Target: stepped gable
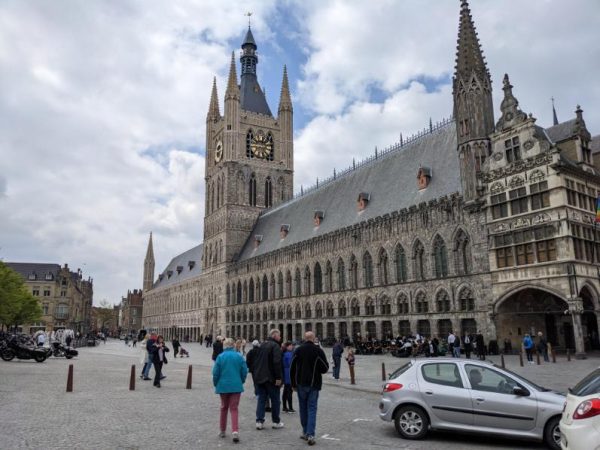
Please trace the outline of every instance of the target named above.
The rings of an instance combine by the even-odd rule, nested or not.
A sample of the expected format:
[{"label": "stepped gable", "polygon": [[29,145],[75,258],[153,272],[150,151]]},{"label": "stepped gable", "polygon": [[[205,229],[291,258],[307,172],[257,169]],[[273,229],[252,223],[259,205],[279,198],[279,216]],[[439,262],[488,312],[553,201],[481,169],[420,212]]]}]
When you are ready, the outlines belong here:
[{"label": "stepped gable", "polygon": [[[452,122],[396,150],[386,154],[302,196],[280,205],[260,216],[238,259],[242,261],[261,255],[393,212],[455,193],[462,193],[458,157],[456,153],[457,139],[455,126]],[[427,188],[418,190],[417,175],[421,166],[430,169],[431,179]],[[362,192],[370,195],[369,203],[363,211],[357,211],[357,199]],[[314,227],[314,211],[322,211],[324,216],[320,226]],[[280,236],[281,224],[290,224],[289,232],[283,240]],[[261,235],[262,239],[257,247],[255,241],[255,235]]]},{"label": "stepped gable", "polygon": [[[200,244],[174,257],[169,263],[154,284],[152,289],[155,289],[180,283],[190,278],[200,275],[202,271],[203,244]],[[190,269],[189,264],[190,260],[194,262],[194,266]],[[183,267],[180,273],[177,272],[177,267]],[[167,275],[171,272],[171,276]]]}]

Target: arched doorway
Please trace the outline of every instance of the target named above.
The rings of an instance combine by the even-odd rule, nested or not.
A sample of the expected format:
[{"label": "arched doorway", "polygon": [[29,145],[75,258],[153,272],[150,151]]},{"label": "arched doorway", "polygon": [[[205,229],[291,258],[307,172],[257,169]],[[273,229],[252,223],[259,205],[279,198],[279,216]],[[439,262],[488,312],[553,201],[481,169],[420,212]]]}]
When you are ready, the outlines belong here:
[{"label": "arched doorway", "polygon": [[598,312],[595,310],[594,305],[593,295],[590,289],[586,285],[581,289],[580,296],[582,300],[583,307],[582,322],[585,350],[600,349],[600,342],[598,326]]},{"label": "arched doorway", "polygon": [[573,320],[571,314],[565,314],[569,309],[567,302],[558,296],[548,291],[532,287],[528,287],[520,290],[499,301],[495,306],[497,339],[500,344],[509,341],[513,348],[519,349],[525,334],[530,334],[534,339],[539,331],[543,332],[549,343],[555,347],[575,349],[575,339],[573,329]]}]

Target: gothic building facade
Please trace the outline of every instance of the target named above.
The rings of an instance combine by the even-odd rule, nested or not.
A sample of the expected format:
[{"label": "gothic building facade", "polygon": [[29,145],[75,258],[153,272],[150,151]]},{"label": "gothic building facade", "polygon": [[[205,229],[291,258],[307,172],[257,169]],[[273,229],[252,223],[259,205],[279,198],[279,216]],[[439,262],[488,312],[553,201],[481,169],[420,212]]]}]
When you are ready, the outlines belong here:
[{"label": "gothic building facade", "polygon": [[249,28],[242,46],[240,84],[233,56],[224,101],[224,112],[221,116],[215,82],[206,121],[206,208],[203,243],[175,257],[148,290],[145,283],[143,324],[169,336],[212,334],[263,338],[271,326],[280,328],[285,339],[300,339],[305,330],[313,330],[321,339],[345,336],[382,338],[413,333],[445,336],[451,329],[463,333],[481,331],[487,339],[510,340],[516,347],[525,333],[543,331],[556,346],[576,349],[579,354],[598,345],[598,323],[600,319],[598,252],[594,223],[595,200],[600,190],[600,174],[593,160],[600,138],[591,136],[578,106],[573,119],[547,128],[537,125],[534,117],[521,111],[507,75],[503,82],[504,97],[497,123],[492,98],[492,84],[467,1],[461,3],[455,73],[453,79],[454,119],[444,121],[365,160],[297,196],[293,196],[293,110],[285,66],[277,117],[272,114],[256,75],[257,45]]}]

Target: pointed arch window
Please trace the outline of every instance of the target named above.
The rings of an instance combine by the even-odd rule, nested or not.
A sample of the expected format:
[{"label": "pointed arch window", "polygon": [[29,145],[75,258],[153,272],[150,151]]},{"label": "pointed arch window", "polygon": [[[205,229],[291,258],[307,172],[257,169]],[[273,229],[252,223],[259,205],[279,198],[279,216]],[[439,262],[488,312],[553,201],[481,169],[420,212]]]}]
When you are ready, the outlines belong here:
[{"label": "pointed arch window", "polygon": [[262,281],[262,289],[261,300],[264,301],[268,300],[269,299],[268,294],[269,294],[268,283],[268,279],[266,275],[264,275]]},{"label": "pointed arch window", "polygon": [[304,272],[304,295],[310,295],[311,293],[311,273],[310,268],[306,265]]},{"label": "pointed arch window", "polygon": [[400,314],[408,314],[409,312],[409,304],[407,296],[405,294],[401,294],[398,296],[397,303],[397,313]]},{"label": "pointed arch window", "polygon": [[463,288],[459,293],[460,311],[475,311],[475,303],[471,289],[467,288]]},{"label": "pointed arch window", "polygon": [[326,262],[325,283],[325,291],[328,292],[332,292],[333,290],[333,282],[332,278],[333,274],[331,262],[329,260]]},{"label": "pointed arch window", "polygon": [[448,294],[445,290],[440,290],[442,291],[439,291],[436,297],[436,304],[437,312],[448,312],[452,309],[451,308],[450,302]]},{"label": "pointed arch window", "polygon": [[343,259],[339,257],[337,268],[337,280],[338,290],[342,291],[346,289],[345,265]]},{"label": "pointed arch window", "polygon": [[252,151],[252,145],[254,137],[253,132],[250,128],[247,133],[246,138],[246,155],[249,159],[254,157],[254,155]]},{"label": "pointed arch window", "polygon": [[306,304],[305,309],[305,317],[309,319],[312,317],[312,312],[310,304]]},{"label": "pointed arch window", "polygon": [[379,252],[379,259],[378,263],[379,273],[379,285],[386,285],[389,283],[388,274],[388,255],[385,249],[381,248]]},{"label": "pointed arch window", "polygon": [[470,252],[469,237],[463,230],[459,230],[456,236],[454,244],[454,252],[455,266],[459,275],[465,275],[470,273]]},{"label": "pointed arch window", "polygon": [[218,209],[221,205],[221,201],[220,194],[221,194],[220,187],[221,183],[221,179],[220,176],[217,180],[216,191],[216,208]]},{"label": "pointed arch window", "polygon": [[267,177],[265,181],[265,194],[264,192],[265,198],[265,207],[269,208],[273,205],[272,188],[272,184],[271,177]]},{"label": "pointed arch window", "polygon": [[419,313],[427,313],[429,310],[428,303],[424,292],[419,292],[416,297],[415,305],[416,307],[416,312]]},{"label": "pointed arch window", "polygon": [[323,314],[323,312],[322,307],[320,302],[317,302],[315,308],[315,318],[319,319],[322,318]]},{"label": "pointed arch window", "polygon": [[249,183],[249,205],[252,206],[256,206],[256,177],[254,173],[253,173],[250,178]]},{"label": "pointed arch window", "polygon": [[334,307],[332,302],[330,301],[328,301],[326,305],[325,316],[328,318],[334,317]]},{"label": "pointed arch window", "polygon": [[351,303],[351,315],[356,316],[360,316],[360,305],[359,301],[355,298],[354,298]]},{"label": "pointed arch window", "polygon": [[237,304],[241,304],[242,302],[242,286],[240,281],[238,281],[237,285],[236,302]]},{"label": "pointed arch window", "polygon": [[437,235],[434,241],[433,247],[434,269],[434,276],[437,278],[443,278],[448,276],[447,252],[444,240],[438,235]]},{"label": "pointed arch window", "polygon": [[296,296],[300,296],[302,292],[301,289],[301,277],[300,270],[297,268],[295,272],[294,283],[294,293]]},{"label": "pointed arch window", "polygon": [[350,261],[350,288],[353,289],[357,289],[358,287],[358,264],[355,256],[353,255],[352,254]]},{"label": "pointed arch window", "polygon": [[371,298],[367,298],[365,301],[365,315],[375,315],[375,306],[374,302]]},{"label": "pointed arch window", "polygon": [[345,300],[341,299],[338,305],[338,316],[341,317],[345,317],[347,313]]},{"label": "pointed arch window", "polygon": [[270,276],[269,291],[269,299],[274,299],[276,295],[276,284],[275,277],[273,273],[272,272]]},{"label": "pointed arch window", "polygon": [[314,292],[315,294],[319,294],[323,292],[322,273],[320,263],[316,262],[314,269]]},{"label": "pointed arch window", "polygon": [[230,305],[231,301],[231,293],[229,283],[226,287],[226,304],[229,305]]},{"label": "pointed arch window", "polygon": [[373,265],[372,258],[369,252],[365,252],[363,256],[363,271],[364,287],[373,287]]},{"label": "pointed arch window", "polygon": [[279,298],[283,298],[284,294],[283,277],[283,276],[282,272],[278,272],[277,285],[277,297]]},{"label": "pointed arch window", "polygon": [[397,283],[403,283],[407,281],[407,272],[406,255],[403,247],[399,244],[396,246],[394,258],[395,262],[396,277]]},{"label": "pointed arch window", "polygon": [[382,315],[391,315],[391,304],[390,299],[386,296],[384,295],[380,300],[380,310]]},{"label": "pointed arch window", "polygon": [[250,303],[254,302],[255,293],[255,289],[254,280],[251,278],[249,282],[248,299]]},{"label": "pointed arch window", "polygon": [[301,308],[299,304],[298,303],[295,307],[295,311],[294,318],[297,319],[301,319],[302,315],[301,310]]},{"label": "pointed arch window", "polygon": [[423,244],[419,241],[417,241],[414,246],[413,257],[414,268],[415,280],[423,280],[425,277],[425,263],[424,259],[425,257]]},{"label": "pointed arch window", "polygon": [[291,273],[288,269],[286,272],[285,282],[286,284],[285,293],[286,291],[286,297],[291,297],[292,295],[292,282]]}]

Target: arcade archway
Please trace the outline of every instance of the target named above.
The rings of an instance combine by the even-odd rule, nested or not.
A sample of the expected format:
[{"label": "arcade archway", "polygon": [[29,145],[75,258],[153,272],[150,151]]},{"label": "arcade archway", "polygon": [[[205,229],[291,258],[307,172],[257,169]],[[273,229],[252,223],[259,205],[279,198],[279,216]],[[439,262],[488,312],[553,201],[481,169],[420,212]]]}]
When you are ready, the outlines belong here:
[{"label": "arcade archway", "polygon": [[600,349],[600,342],[598,324],[598,318],[600,317],[600,313],[595,309],[594,296],[590,288],[584,286],[581,290],[580,295],[582,302],[583,309],[582,320],[582,324],[585,350],[595,350]]}]

